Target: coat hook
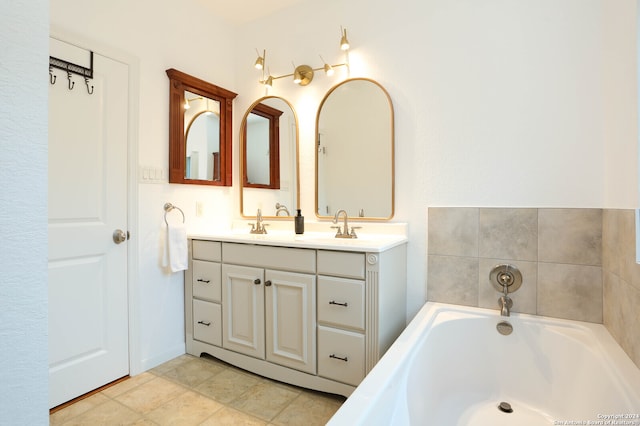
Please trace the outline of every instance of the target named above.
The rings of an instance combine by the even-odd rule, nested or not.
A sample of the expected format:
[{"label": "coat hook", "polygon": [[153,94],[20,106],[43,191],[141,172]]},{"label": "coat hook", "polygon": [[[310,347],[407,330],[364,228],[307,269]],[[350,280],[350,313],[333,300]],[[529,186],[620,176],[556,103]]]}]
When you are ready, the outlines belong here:
[{"label": "coat hook", "polygon": [[89,86],[89,79],[87,77],[83,77],[85,78],[85,82],[87,89],[88,94],[92,95],[94,91],[94,87],[93,85]]},{"label": "coat hook", "polygon": [[57,76],[53,74],[53,70],[51,66],[49,68],[50,80],[50,84],[55,84],[57,77]]},{"label": "coat hook", "polygon": [[68,77],[68,89],[71,90],[72,90],[75,84],[76,83],[72,81],[72,75],[70,71],[67,71]]}]

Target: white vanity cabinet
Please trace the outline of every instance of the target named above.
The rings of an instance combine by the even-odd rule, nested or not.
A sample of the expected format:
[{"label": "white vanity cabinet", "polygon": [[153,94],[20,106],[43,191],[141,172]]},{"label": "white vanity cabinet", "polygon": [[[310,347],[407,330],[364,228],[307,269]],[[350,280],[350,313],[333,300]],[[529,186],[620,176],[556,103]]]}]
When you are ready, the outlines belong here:
[{"label": "white vanity cabinet", "polygon": [[406,326],[406,246],[404,242],[376,251],[350,249],[344,250],[312,244],[293,244],[289,246],[249,242],[239,242],[230,237],[210,240],[191,238],[189,242],[190,251],[189,268],[185,273],[186,352],[197,356],[206,353],[239,367],[273,379],[308,388],[349,396]]}]

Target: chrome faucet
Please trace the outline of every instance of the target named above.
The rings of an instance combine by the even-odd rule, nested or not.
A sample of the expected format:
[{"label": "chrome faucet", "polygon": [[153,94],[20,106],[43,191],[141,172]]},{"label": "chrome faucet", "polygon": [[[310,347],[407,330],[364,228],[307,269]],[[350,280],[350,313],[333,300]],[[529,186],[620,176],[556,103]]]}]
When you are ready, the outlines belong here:
[{"label": "chrome faucet", "polygon": [[350,231],[349,229],[348,220],[348,216],[346,211],[340,208],[335,214],[334,218],[332,222],[337,225],[340,215],[343,215],[343,229],[339,226],[332,226],[332,228],[337,228],[337,231],[334,238],[353,238],[353,239],[357,238],[355,231],[355,229],[359,229],[359,227],[352,226]]},{"label": "chrome faucet", "polygon": [[255,224],[251,223],[251,228],[250,233],[253,234],[267,234],[266,228],[267,224],[263,224],[263,218],[262,216],[261,209],[257,209],[256,219],[256,223]]},{"label": "chrome faucet", "polygon": [[517,266],[509,264],[498,264],[493,267],[489,275],[490,282],[493,284],[495,290],[502,293],[501,297],[498,300],[501,316],[510,316],[510,311],[513,306],[513,301],[509,296],[509,292],[513,292],[519,289],[523,282],[522,275]]},{"label": "chrome faucet", "polygon": [[506,316],[506,317],[510,316],[510,310],[513,305],[513,300],[508,296],[509,288],[508,290],[509,285],[509,281],[502,281],[503,290],[503,294],[498,300],[500,305],[501,311],[501,316]]}]

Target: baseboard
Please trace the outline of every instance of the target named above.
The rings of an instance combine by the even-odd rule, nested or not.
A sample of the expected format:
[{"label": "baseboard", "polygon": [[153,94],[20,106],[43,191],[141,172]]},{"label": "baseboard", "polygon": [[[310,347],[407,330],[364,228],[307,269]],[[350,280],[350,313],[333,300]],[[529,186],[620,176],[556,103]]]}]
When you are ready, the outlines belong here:
[{"label": "baseboard", "polygon": [[181,343],[158,355],[148,358],[141,360],[139,365],[142,370],[134,374],[138,374],[144,372],[173,359],[186,353],[185,343]]}]

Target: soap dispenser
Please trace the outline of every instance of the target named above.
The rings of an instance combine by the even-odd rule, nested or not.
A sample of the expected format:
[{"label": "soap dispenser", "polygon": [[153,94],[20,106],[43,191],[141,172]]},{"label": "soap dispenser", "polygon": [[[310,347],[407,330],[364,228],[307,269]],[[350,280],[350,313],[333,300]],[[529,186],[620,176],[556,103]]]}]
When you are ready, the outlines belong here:
[{"label": "soap dispenser", "polygon": [[295,233],[298,234],[303,234],[304,232],[304,216],[301,215],[301,209],[297,209],[297,214],[294,218],[295,228]]}]

